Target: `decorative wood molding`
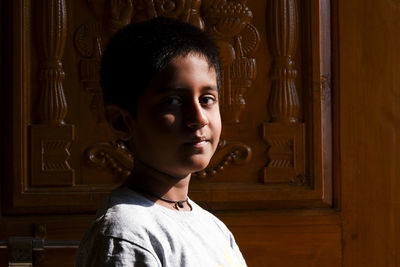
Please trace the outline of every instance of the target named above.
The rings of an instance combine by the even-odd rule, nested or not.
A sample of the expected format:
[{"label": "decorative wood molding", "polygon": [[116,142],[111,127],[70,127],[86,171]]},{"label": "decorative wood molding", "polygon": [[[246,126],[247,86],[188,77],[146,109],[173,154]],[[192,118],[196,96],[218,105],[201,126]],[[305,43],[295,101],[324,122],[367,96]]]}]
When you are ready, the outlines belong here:
[{"label": "decorative wood molding", "polygon": [[252,156],[252,151],[250,147],[242,143],[238,142],[233,142],[221,139],[218,145],[217,151],[215,153],[208,167],[202,171],[192,174],[192,177],[202,179],[209,178],[215,175],[220,172],[222,172],[231,165],[238,165],[243,164],[251,160]]},{"label": "decorative wood molding", "polygon": [[32,169],[30,181],[30,185],[34,187],[59,186],[72,186],[75,182],[75,171],[70,164],[69,160],[70,158],[71,152],[70,148],[75,138],[74,127],[73,125],[48,125],[45,124],[41,125],[31,125],[30,130],[31,140],[31,167]]},{"label": "decorative wood molding", "polygon": [[67,102],[64,93],[62,82],[65,75],[61,61],[67,36],[67,14],[65,0],[43,0],[39,2],[42,9],[40,25],[41,35],[40,47],[43,57],[41,61],[41,72],[40,79],[42,82],[40,107],[38,107],[40,118],[39,124],[30,125],[31,157],[31,166],[32,170],[30,181],[30,186],[71,186],[74,184],[75,172],[69,162],[71,145],[74,139],[74,126],[65,124],[64,120],[67,114]]},{"label": "decorative wood molding", "polygon": [[43,0],[41,3],[42,12],[41,21],[41,39],[40,46],[43,57],[41,64],[41,69],[40,78],[42,82],[41,99],[39,108],[40,112],[40,123],[60,124],[64,124],[64,120],[67,114],[67,102],[64,93],[62,82],[65,76],[61,60],[64,50],[67,34],[67,16],[65,0]]},{"label": "decorative wood molding", "polygon": [[268,105],[271,118],[271,122],[285,122],[293,123],[300,122],[301,110],[297,89],[295,84],[295,80],[297,73],[294,59],[297,45],[298,25],[298,13],[296,0],[271,0],[269,8],[269,32],[268,30],[270,47],[273,58],[273,62],[271,72],[271,76],[272,82]]},{"label": "decorative wood molding", "polygon": [[189,2],[190,1],[180,0],[172,0],[174,1],[168,0],[155,0],[154,3],[155,9],[158,17],[159,16],[166,17],[179,18],[184,14],[185,8],[188,9],[186,6],[185,2]]},{"label": "decorative wood molding", "polygon": [[302,181],[306,182],[308,179],[299,179],[299,177],[305,177],[305,153],[304,149],[305,131],[304,124],[300,124],[296,123],[287,125],[278,123],[265,123],[263,129],[263,137],[268,145],[268,162],[264,170],[264,183],[269,184],[298,184]]},{"label": "decorative wood molding", "polygon": [[[134,164],[134,157],[125,146],[122,142],[114,142],[108,143],[104,142],[102,143],[97,143],[92,145],[85,150],[85,157],[91,165],[100,169],[108,169],[115,173],[117,176],[124,177],[129,176]],[[220,140],[217,150],[209,165],[205,170],[193,174],[193,176],[202,179],[216,175],[218,173],[223,171],[231,165],[239,165],[248,162],[252,156],[251,148],[239,142],[231,142],[224,140]]]},{"label": "decorative wood molding", "polygon": [[110,11],[109,23],[109,27],[111,32],[115,32],[121,28],[122,27],[130,23],[131,21],[134,8],[133,7],[133,0],[127,0],[123,1],[117,0],[111,0],[109,9]]},{"label": "decorative wood molding", "polygon": [[203,19],[200,14],[200,12],[202,5],[202,0],[186,0],[185,3],[185,9],[181,17],[182,20],[192,24],[193,25],[203,30],[204,30],[205,26],[204,20]]},{"label": "decorative wood molding", "polygon": [[100,169],[108,169],[120,177],[126,177],[130,175],[132,168],[133,170],[134,159],[132,155],[122,142],[114,142],[108,143],[104,142],[102,143],[97,143],[92,145],[85,150],[85,157],[91,165]]},{"label": "decorative wood molding", "polygon": [[268,145],[268,162],[264,168],[264,183],[269,184],[300,184],[304,185],[309,179],[299,179],[305,176],[305,125],[300,122],[301,108],[295,83],[297,72],[295,68],[295,62],[294,58],[296,53],[298,29],[298,13],[296,0],[271,0],[269,7],[270,20],[269,27],[269,37],[271,52],[273,59],[271,74],[272,81],[269,99],[269,108],[271,119],[271,123],[264,123],[263,128],[263,137]]},{"label": "decorative wood molding", "polygon": [[245,107],[246,103],[244,95],[247,90],[252,87],[252,82],[256,77],[256,59],[250,56],[258,47],[260,40],[259,34],[255,26],[251,24],[253,14],[246,4],[246,1],[238,0],[229,1],[224,0],[217,1],[204,8],[204,19],[206,27],[206,31],[214,38],[216,43],[219,48],[223,74],[221,96],[221,113],[224,123],[239,123],[241,114]]},{"label": "decorative wood molding", "polygon": [[297,176],[291,180],[289,184],[297,186],[305,186],[310,184],[310,179],[307,177],[303,175],[299,175]]},{"label": "decorative wood molding", "polygon": [[[246,106],[245,95],[246,91],[252,87],[252,83],[256,77],[256,59],[250,56],[258,47],[260,40],[259,33],[255,26],[251,24],[252,13],[243,0],[228,1],[224,0],[204,5],[201,0],[163,0],[138,2],[124,1],[114,1],[109,2],[111,12],[101,11],[107,9],[107,4],[90,2],[89,6],[97,18],[97,22],[82,24],[75,33],[75,45],[82,58],[79,66],[81,79],[87,91],[91,94],[92,98],[90,106],[93,114],[97,117],[99,122],[104,121],[102,102],[102,96],[100,88],[98,73],[101,52],[110,34],[130,22],[138,22],[159,16],[173,17],[190,23],[206,31],[215,39],[220,51],[220,55],[222,63],[223,81],[221,92],[221,112],[224,123],[240,123],[240,115]],[[131,9],[135,10],[133,18]]]},{"label": "decorative wood molding", "polygon": [[102,52],[102,23],[93,23],[91,24],[83,24],[76,30],[74,38],[75,47],[82,58],[80,59],[78,68],[79,72],[79,78],[83,85],[86,91],[90,96],[90,103],[89,107],[98,124],[105,120],[104,112],[103,97],[101,89],[99,71],[100,73],[100,59]]},{"label": "decorative wood molding", "polygon": [[74,39],[75,47],[80,57],[78,69],[79,69],[79,77],[86,91],[90,96],[90,102],[89,107],[97,123],[105,122],[104,114],[103,97],[101,89],[99,73],[100,69],[100,61],[101,55],[110,36],[115,32],[132,21],[133,10],[134,10],[133,0],[120,1],[118,0],[112,0],[108,2],[87,1],[89,8],[95,16],[96,20],[83,24],[76,29]]},{"label": "decorative wood molding", "polygon": [[[332,191],[332,166],[331,159],[332,147],[331,98],[331,89],[329,85],[330,69],[330,1],[298,1],[300,21],[298,52],[293,55],[302,76],[295,82],[302,107],[297,123],[271,122],[269,113],[258,110],[261,105],[266,108],[267,96],[271,89],[264,86],[272,82],[267,73],[273,57],[266,55],[266,38],[262,38],[258,49],[258,32],[266,32],[265,22],[271,23],[269,2],[243,1],[253,12],[254,18],[233,38],[219,40],[229,49],[221,52],[235,55],[230,66],[231,96],[235,95],[234,88],[249,88],[245,77],[253,77],[253,65],[257,76],[257,83],[250,79],[253,87],[257,85],[257,91],[247,95],[241,92],[247,103],[249,121],[239,125],[224,125],[225,138],[251,144],[253,159],[242,168],[233,167],[221,173],[217,173],[215,177],[203,179],[199,177],[191,186],[191,197],[201,204],[213,209],[228,210],[234,209],[305,208],[330,207]],[[81,43],[74,47],[66,46],[65,54],[74,56],[62,62],[64,70],[68,73],[68,88],[64,87],[68,104],[68,114],[62,121],[75,120],[79,127],[79,140],[74,141],[74,127],[66,124],[45,124],[34,100],[40,98],[42,88],[36,76],[42,69],[39,65],[45,58],[37,52],[42,52],[41,37],[31,23],[42,21],[42,1],[21,0],[12,2],[10,10],[12,14],[9,33],[13,51],[10,57],[15,66],[11,68],[10,83],[13,87],[7,91],[5,101],[12,111],[1,115],[10,123],[6,136],[12,136],[12,142],[7,142],[4,164],[7,177],[2,191],[5,214],[78,212],[94,212],[103,197],[120,182],[106,172],[97,172],[84,164],[73,170],[74,166],[84,158],[78,154],[85,150],[93,132],[97,140],[110,141],[110,134],[103,124],[96,124],[95,118],[91,118],[84,101],[85,96],[99,92],[98,73],[98,59],[107,34],[103,29],[109,27],[104,12],[111,11],[100,4],[112,1],[88,1],[66,2],[74,14],[73,29],[68,30],[68,41],[72,41],[75,33]],[[268,162],[265,158],[278,158],[278,153],[265,154],[275,150],[263,145],[263,138],[268,143],[274,124],[297,126],[303,122],[306,146],[305,173],[283,178],[279,181],[273,180],[278,176],[269,176]],[[154,1],[135,1],[132,21],[135,22],[157,16],[152,6]],[[207,32],[213,25],[206,18],[208,8],[219,3],[236,2],[228,0],[203,0],[197,14],[204,21],[204,28]],[[210,166],[216,166],[225,160],[230,161],[229,150],[216,152],[219,158],[212,159]],[[276,132],[276,137],[293,139],[300,138],[298,132],[285,129]],[[99,6],[100,16],[81,11],[90,3]],[[50,142],[57,143],[57,152],[53,150],[41,150]],[[42,169],[43,162],[53,162],[57,162]],[[189,1],[185,1],[186,5],[182,17],[188,12]],[[242,154],[239,158],[245,158],[246,153],[243,147]],[[291,154],[296,155],[295,141]],[[40,47],[35,51],[35,39]],[[256,58],[256,66],[249,62]],[[260,129],[253,129],[256,124],[261,125]],[[282,173],[291,173],[287,167]],[[248,59],[234,61],[243,57]],[[260,6],[264,10],[255,10]],[[82,24],[81,33],[77,33]],[[296,167],[296,158],[292,164]],[[268,39],[273,35],[267,33]]]}]

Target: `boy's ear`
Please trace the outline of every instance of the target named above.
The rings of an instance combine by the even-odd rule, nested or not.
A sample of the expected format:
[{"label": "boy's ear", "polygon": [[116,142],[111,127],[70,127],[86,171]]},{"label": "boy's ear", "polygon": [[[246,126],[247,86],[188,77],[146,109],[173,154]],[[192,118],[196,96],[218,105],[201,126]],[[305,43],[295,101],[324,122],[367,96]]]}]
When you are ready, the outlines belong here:
[{"label": "boy's ear", "polygon": [[110,104],[109,104],[105,106],[105,115],[106,119],[116,135],[117,135],[118,139],[125,141],[129,140],[132,136],[132,126],[133,120],[132,116],[129,112],[122,108],[118,106]]}]

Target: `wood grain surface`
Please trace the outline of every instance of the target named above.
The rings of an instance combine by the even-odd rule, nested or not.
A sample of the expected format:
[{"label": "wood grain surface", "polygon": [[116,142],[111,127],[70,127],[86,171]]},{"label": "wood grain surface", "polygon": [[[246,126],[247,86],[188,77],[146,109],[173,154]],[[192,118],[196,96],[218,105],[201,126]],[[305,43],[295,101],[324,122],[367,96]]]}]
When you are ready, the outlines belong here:
[{"label": "wood grain surface", "polygon": [[[232,79],[226,82],[223,143],[210,168],[193,179],[192,196],[223,220],[232,231],[250,266],[328,266],[363,267],[400,266],[400,136],[400,3],[392,0],[376,0],[246,1],[225,1],[228,14],[230,2],[242,6],[241,25],[230,32],[230,41],[220,40],[219,45],[224,53],[225,70]],[[137,13],[119,13],[118,20],[109,21],[107,28],[98,27],[105,15],[102,1],[67,0],[63,1],[1,1],[1,125],[1,192],[0,239],[5,240],[11,236],[31,236],[34,223],[46,224],[48,239],[79,240],[93,217],[94,211],[101,200],[111,189],[121,183],[131,163],[114,139],[104,120],[96,68],[103,43],[113,31],[125,23],[145,19],[155,14],[143,8]],[[56,83],[49,80],[41,81],[44,42],[58,46],[65,41],[64,53],[49,54],[61,62],[65,77],[61,82],[68,109],[63,119],[65,127],[46,125],[39,109],[43,83]],[[291,107],[295,118],[274,128],[269,101],[274,82],[281,79],[297,90],[299,103]],[[269,23],[294,20],[297,15],[297,35],[292,33],[285,36],[286,43],[293,43],[290,38],[298,37],[296,49],[287,50],[295,65],[288,64],[267,40],[280,33],[271,33]],[[60,29],[66,29],[66,39],[38,40],[40,36],[51,36],[49,30],[43,33],[42,18],[37,14],[50,10],[42,5],[46,2],[62,5],[68,15],[52,22]],[[60,147],[69,147],[68,168],[57,169],[57,164],[46,165],[55,170],[55,175],[44,174],[37,168],[40,139],[49,139],[53,132],[61,142],[47,142],[47,163],[66,155],[60,152]],[[74,249],[53,249],[37,254],[35,266],[73,266]],[[201,27],[218,24],[217,12],[201,12],[200,18],[196,12],[179,17]],[[297,77],[290,81],[272,76],[271,70],[277,67],[276,60],[282,70],[295,68]],[[88,161],[89,152],[109,156],[103,167]],[[210,1],[193,2],[193,9],[206,8],[217,1]],[[7,265],[7,250],[0,248],[0,266]],[[271,4],[283,4],[292,7],[295,1],[298,13]],[[302,125],[304,131],[291,131],[288,124]],[[303,138],[298,147],[295,154],[291,140]],[[276,104],[273,113],[285,105],[281,102]],[[304,165],[299,168],[292,168],[293,161]],[[281,12],[270,17],[272,7]],[[238,98],[241,105],[233,105]],[[47,114],[56,121],[60,118]]]}]

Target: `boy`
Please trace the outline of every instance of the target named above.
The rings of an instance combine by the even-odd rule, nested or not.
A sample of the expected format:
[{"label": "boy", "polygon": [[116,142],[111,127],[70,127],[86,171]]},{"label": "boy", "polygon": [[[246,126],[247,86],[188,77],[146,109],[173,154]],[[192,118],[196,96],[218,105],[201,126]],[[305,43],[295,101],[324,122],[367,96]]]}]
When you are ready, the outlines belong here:
[{"label": "boy", "polygon": [[166,18],[157,18],[149,21],[127,26],[112,37],[102,57],[101,78],[108,121],[120,139],[125,141],[134,154],[135,159],[134,168],[125,185],[112,192],[98,212],[96,219],[82,241],[76,260],[76,266],[211,266],[247,266],[230,232],[222,222],[189,199],[187,195],[191,173],[205,169],[217,147],[221,131],[221,123],[218,100],[221,77],[220,64],[218,58],[218,51],[213,42],[200,30],[189,24]]}]

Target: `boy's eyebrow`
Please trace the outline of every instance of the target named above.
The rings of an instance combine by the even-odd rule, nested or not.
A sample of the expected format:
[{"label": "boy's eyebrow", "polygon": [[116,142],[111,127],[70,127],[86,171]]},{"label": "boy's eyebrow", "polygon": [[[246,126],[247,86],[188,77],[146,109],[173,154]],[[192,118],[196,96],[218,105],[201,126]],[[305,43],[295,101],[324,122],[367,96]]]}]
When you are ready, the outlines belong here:
[{"label": "boy's eyebrow", "polygon": [[[173,91],[190,90],[192,89],[187,88],[189,87],[178,85],[179,84],[175,85],[171,84],[172,85],[167,85],[162,88],[160,88],[160,91],[170,90]],[[204,91],[210,90],[214,91],[218,91],[218,89],[217,85],[207,85],[209,86],[205,86],[201,89]]]},{"label": "boy's eyebrow", "polygon": [[203,90],[212,90],[215,91],[213,90],[217,91],[218,91],[218,90],[217,86],[207,86],[203,87]]}]

